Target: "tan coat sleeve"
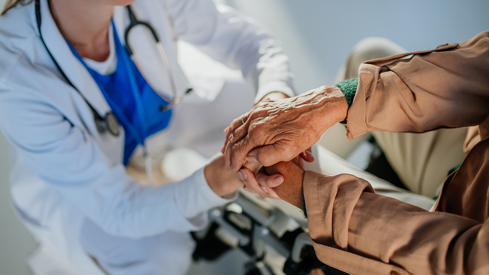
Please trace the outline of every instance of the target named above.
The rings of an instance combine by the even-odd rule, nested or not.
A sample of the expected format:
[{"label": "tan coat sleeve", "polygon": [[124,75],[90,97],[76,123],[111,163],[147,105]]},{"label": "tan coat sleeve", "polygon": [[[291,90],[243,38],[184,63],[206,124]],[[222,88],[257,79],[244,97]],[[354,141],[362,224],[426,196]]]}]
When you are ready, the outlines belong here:
[{"label": "tan coat sleeve", "polygon": [[351,274],[489,274],[489,220],[482,224],[467,218],[446,213],[430,212],[385,196],[374,194],[370,185],[364,180],[345,174],[330,177],[307,171],[304,180],[304,192],[310,232],[318,258],[326,264]]},{"label": "tan coat sleeve", "polygon": [[369,131],[414,132],[423,132],[444,127],[457,127],[477,125],[489,115],[489,49],[489,32],[484,32],[463,43],[450,45],[433,50],[420,52],[408,59],[388,58],[366,62],[359,69],[359,84],[356,95],[347,117],[347,135],[349,139],[355,138],[364,134]]}]

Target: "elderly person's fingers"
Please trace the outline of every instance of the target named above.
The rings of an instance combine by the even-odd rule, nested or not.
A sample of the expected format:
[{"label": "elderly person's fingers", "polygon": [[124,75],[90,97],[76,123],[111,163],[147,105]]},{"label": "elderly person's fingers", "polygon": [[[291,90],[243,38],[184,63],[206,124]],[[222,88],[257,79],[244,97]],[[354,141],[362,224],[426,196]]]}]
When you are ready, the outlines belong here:
[{"label": "elderly person's fingers", "polygon": [[256,140],[247,135],[242,139],[230,145],[226,148],[224,155],[227,161],[228,157],[229,159],[230,168],[236,171],[240,169],[244,164],[246,162],[254,163],[262,165],[264,164],[257,160],[255,156],[248,153],[253,150],[257,144],[255,142]]},{"label": "elderly person's fingers", "polygon": [[236,142],[241,142],[245,144],[248,149],[248,151],[253,149],[257,141],[261,142],[261,139],[252,139],[250,142],[250,136],[248,132],[250,125],[247,121],[244,124],[240,121],[242,124],[240,127],[234,128],[234,130],[229,129],[229,131],[227,134],[227,138],[224,145],[223,154],[226,160],[226,164],[231,167],[234,167],[234,170],[237,171],[240,169],[246,160],[246,154],[242,155],[239,162],[235,163],[235,165],[232,165],[231,154],[232,156],[234,145],[235,147]]},{"label": "elderly person's fingers", "polygon": [[[253,163],[253,162],[261,164],[263,166],[271,166],[279,162],[284,160],[289,161],[293,159],[297,156],[296,146],[289,146],[285,141],[281,140],[276,143],[269,145],[264,146],[254,149],[248,153],[245,158],[249,162]],[[239,163],[242,159],[242,152],[246,152],[249,148],[247,146],[246,137],[242,142],[238,142],[233,149],[233,153],[231,157],[231,167],[234,171],[236,168],[235,164]]]},{"label": "elderly person's fingers", "polygon": [[[231,166],[231,155],[233,155],[233,149],[236,142],[243,142],[242,138],[249,138],[243,141],[246,143],[248,151],[241,155],[238,162],[233,165],[235,172],[244,164],[246,153],[254,148],[254,144],[259,144],[264,142],[259,135],[254,134],[254,138],[250,139],[248,135],[251,128],[252,128],[257,132],[256,128],[257,124],[261,124],[261,118],[267,117],[269,104],[275,102],[273,101],[287,98],[288,96],[279,92],[275,92],[267,95],[256,105],[255,105],[251,111],[234,120],[224,131],[226,134],[226,138],[223,147],[221,148],[221,152],[225,157],[227,164]],[[253,144],[248,144],[248,141],[252,141]],[[252,126],[252,122],[256,123]]]},{"label": "elderly person's fingers", "polygon": [[[237,172],[239,177],[240,178],[244,185],[244,189],[248,191],[259,195],[264,198],[273,198],[277,199],[278,197],[274,190],[268,187],[262,186],[258,183],[253,172],[246,168],[244,168]],[[263,180],[267,177],[275,177],[278,175],[274,175],[268,176],[262,173],[258,173],[258,175],[260,175],[260,179]]]},{"label": "elderly person's fingers", "polygon": [[246,122],[248,119],[250,113],[249,112],[233,120],[231,123],[224,131],[226,134],[226,138],[223,146],[221,150],[221,151],[224,155],[224,151],[227,146],[229,142],[229,137],[232,133],[234,136],[234,131],[239,128],[244,126]]}]

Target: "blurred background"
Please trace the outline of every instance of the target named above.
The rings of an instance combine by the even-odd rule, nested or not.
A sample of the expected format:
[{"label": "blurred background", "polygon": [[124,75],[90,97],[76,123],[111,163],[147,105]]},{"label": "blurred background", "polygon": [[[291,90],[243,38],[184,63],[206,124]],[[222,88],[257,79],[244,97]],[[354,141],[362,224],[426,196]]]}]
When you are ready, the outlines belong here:
[{"label": "blurred background", "polygon": [[[489,28],[489,1],[481,0],[468,1],[452,0],[422,0],[400,1],[377,0],[371,1],[354,0],[346,1],[318,0],[299,1],[295,0],[219,0],[218,2],[231,6],[254,18],[282,42],[285,52],[289,55],[292,68],[295,74],[297,91],[303,92],[321,85],[332,85],[338,71],[354,45],[362,39],[373,36],[388,38],[410,51],[435,48],[439,44],[464,41]],[[26,257],[36,246],[34,240],[20,223],[12,210],[9,192],[9,183],[8,144],[0,133],[0,275],[25,275],[31,274],[26,264]],[[201,263],[191,269],[190,274],[240,274],[243,258],[238,251],[228,255],[216,265]],[[347,157],[350,152],[342,151],[335,141],[330,140],[328,148],[343,157]],[[5,0],[0,0],[2,8]],[[344,130],[339,127],[336,131]]]}]

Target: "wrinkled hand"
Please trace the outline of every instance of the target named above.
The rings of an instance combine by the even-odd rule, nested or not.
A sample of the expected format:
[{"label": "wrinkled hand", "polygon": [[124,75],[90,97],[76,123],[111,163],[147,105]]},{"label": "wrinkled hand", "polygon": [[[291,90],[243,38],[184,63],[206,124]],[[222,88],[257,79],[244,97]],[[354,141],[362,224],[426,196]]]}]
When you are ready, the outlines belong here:
[{"label": "wrinkled hand", "polygon": [[[246,161],[258,163],[263,166],[270,166],[281,161],[288,161],[305,151],[318,141],[324,131],[336,123],[345,119],[349,107],[340,88],[324,86],[299,96],[275,101],[265,100],[259,103],[248,113],[234,120],[226,130],[226,140],[222,150],[226,159],[226,164],[232,167],[233,171],[238,171]],[[308,154],[304,152],[305,159],[309,161]]]},{"label": "wrinkled hand", "polygon": [[[259,163],[253,162],[244,162],[242,169],[238,170],[238,175],[244,184],[243,189],[249,192],[254,193],[259,195],[263,198],[267,198],[280,199],[275,192],[271,187],[275,187],[279,185],[283,182],[283,177],[280,175],[268,175],[264,173],[264,168]],[[274,92],[268,94],[260,100],[262,101],[266,100],[273,101],[288,98],[288,96],[282,93],[278,92]],[[310,147],[307,151],[302,153],[303,158],[309,161],[314,161]]]},{"label": "wrinkled hand", "polygon": [[274,188],[274,190],[279,198],[301,209],[302,209],[304,196],[303,195],[303,180],[305,171],[303,166],[302,159],[297,157],[291,161],[285,162],[280,162],[270,167],[266,167],[265,170],[266,174],[281,174],[284,178],[284,182],[280,185]]}]

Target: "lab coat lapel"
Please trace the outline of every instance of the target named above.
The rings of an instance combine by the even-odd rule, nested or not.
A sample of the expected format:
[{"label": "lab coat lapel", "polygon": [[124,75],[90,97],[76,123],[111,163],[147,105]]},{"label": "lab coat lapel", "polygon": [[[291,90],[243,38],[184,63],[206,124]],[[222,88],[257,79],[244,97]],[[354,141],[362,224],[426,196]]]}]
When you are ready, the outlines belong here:
[{"label": "lab coat lapel", "polygon": [[74,56],[69,47],[69,46],[57,27],[50,12],[47,0],[41,0],[41,13],[42,17],[41,30],[43,37],[47,47],[69,80],[78,90],[99,114],[103,116],[110,110],[109,106],[95,81],[80,61]]}]

